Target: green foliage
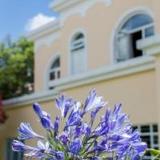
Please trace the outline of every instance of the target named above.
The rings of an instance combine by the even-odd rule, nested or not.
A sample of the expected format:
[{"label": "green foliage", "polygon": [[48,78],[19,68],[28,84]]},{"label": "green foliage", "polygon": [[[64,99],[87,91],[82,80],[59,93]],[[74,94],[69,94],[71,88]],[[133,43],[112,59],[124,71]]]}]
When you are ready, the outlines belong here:
[{"label": "green foliage", "polygon": [[154,149],[150,148],[152,149],[148,149],[147,148],[146,153],[150,153],[153,158],[153,160],[160,160],[160,150]]},{"label": "green foliage", "polygon": [[3,99],[11,98],[30,93],[31,92],[28,88],[28,85],[33,84],[33,43],[27,40],[27,39],[23,37],[18,40],[19,41],[13,42],[8,43],[10,44],[1,43],[0,46],[0,91],[2,95]]}]

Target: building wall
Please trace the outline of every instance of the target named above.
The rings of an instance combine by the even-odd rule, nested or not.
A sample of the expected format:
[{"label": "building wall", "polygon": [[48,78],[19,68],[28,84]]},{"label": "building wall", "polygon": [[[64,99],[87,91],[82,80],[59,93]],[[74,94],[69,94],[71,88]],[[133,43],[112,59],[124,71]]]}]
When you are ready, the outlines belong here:
[{"label": "building wall", "polygon": [[[109,102],[108,107],[112,107],[115,103],[123,103],[123,111],[127,113],[130,117],[131,121],[135,124],[147,124],[158,123],[159,119],[158,120],[159,115],[158,110],[156,103],[156,97],[155,70],[149,70],[147,71],[138,73],[130,75],[123,77],[116,78],[108,80],[103,80],[95,83],[91,83],[88,85],[83,85],[71,88],[66,89],[62,90],[65,95],[73,97],[80,101],[84,101],[88,93],[92,88],[96,88],[98,95],[104,96],[104,99]],[[45,134],[44,130],[41,127],[38,121],[38,118],[32,109],[32,104],[27,104],[29,105],[13,106],[8,107],[7,111],[8,119],[4,126],[0,127],[0,160],[4,155],[5,146],[5,142],[6,138],[11,137],[17,137],[17,129],[21,121],[22,122],[27,122],[31,123],[32,128],[38,133]],[[53,93],[53,97],[49,100],[40,102],[43,107],[43,109],[50,113],[54,120],[54,118],[59,112],[55,106],[55,105],[53,100],[55,96]],[[99,114],[105,113],[103,109]]]},{"label": "building wall", "polygon": [[[35,91],[39,91],[45,89],[46,78],[47,68],[50,62],[54,59],[54,55],[61,54],[61,68],[62,78],[66,77],[70,75],[69,70],[70,64],[70,41],[73,34],[79,31],[85,32],[86,40],[87,68],[88,71],[112,64],[114,60],[114,43],[113,43],[116,30],[119,25],[129,14],[142,10],[151,15],[155,20],[155,24],[156,32],[159,32],[159,20],[160,22],[158,11],[159,13],[159,8],[160,2],[156,0],[133,0],[129,1],[125,0],[122,0],[121,5],[116,0],[109,6],[105,5],[104,2],[98,2],[94,5],[89,8],[83,15],[76,13],[70,16],[64,21],[59,30],[54,33],[45,36],[35,40],[36,47],[35,66]],[[43,39],[46,43],[38,43]],[[48,41],[52,38],[53,40]]]},{"label": "building wall", "polygon": [[[87,60],[88,74],[98,69],[105,69],[110,67],[114,68],[113,63],[114,52],[113,45],[114,34],[116,29],[124,18],[134,11],[142,9],[150,13],[155,20],[156,34],[160,32],[160,23],[159,11],[160,1],[156,0],[121,0],[121,2],[114,0],[109,7],[102,2],[97,3],[89,8],[83,15],[76,13],[70,16],[62,22],[60,20],[60,28],[53,32],[41,36],[35,40],[35,94],[38,94],[42,92],[50,92],[46,90],[47,76],[47,71],[53,60],[57,55],[61,55],[61,71],[62,77],[60,81],[66,78],[73,78],[69,72],[69,57],[70,53],[69,49],[71,37],[78,31],[84,32],[86,36],[87,56]],[[160,71],[160,63],[155,60],[153,64],[155,67],[139,72],[134,72],[131,74],[126,74],[119,76],[114,76],[111,78],[93,81],[89,81],[85,84],[81,84],[77,85],[78,82],[71,87],[64,87],[60,84],[61,89],[55,88],[49,98],[45,99],[41,96],[40,102],[45,110],[52,114],[53,119],[59,113],[53,103],[56,95],[63,91],[67,95],[74,97],[79,100],[84,100],[88,93],[94,87],[100,95],[104,96],[105,99],[109,101],[109,107],[112,107],[116,103],[123,103],[123,109],[130,117],[134,125],[135,124],[144,124],[159,123],[160,121],[159,114],[160,94],[158,89],[160,89],[159,83]],[[36,116],[33,112],[32,107],[32,102],[36,102],[30,97],[22,103],[18,101],[11,100],[10,105],[5,105],[8,118],[4,126],[0,126],[0,159],[4,159],[5,147],[5,138],[17,136],[17,128],[22,121],[31,123],[32,127],[38,132],[45,134],[38,123]],[[130,65],[131,61],[130,61],[124,71],[131,66]],[[156,50],[154,44],[152,50]],[[134,63],[139,60],[137,58]]]}]

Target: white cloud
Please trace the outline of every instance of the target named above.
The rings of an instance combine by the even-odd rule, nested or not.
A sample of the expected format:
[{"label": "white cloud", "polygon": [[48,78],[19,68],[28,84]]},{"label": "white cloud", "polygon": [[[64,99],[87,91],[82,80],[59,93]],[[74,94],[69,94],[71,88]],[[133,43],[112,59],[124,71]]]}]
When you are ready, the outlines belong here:
[{"label": "white cloud", "polygon": [[31,31],[36,29],[50,22],[55,20],[57,18],[55,17],[50,17],[45,15],[41,13],[38,14],[32,18],[28,20],[27,24],[25,28],[27,31]]}]

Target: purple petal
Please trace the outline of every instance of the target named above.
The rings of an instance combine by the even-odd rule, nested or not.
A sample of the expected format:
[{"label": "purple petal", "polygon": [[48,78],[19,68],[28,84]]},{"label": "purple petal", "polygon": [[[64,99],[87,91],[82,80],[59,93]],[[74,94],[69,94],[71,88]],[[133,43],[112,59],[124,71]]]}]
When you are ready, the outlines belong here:
[{"label": "purple petal", "polygon": [[69,150],[70,152],[76,155],[80,152],[82,146],[80,145],[82,145],[80,139],[75,139],[70,145]]},{"label": "purple petal", "polygon": [[29,123],[21,123],[19,129],[18,127],[18,132],[19,134],[18,139],[23,140],[34,138],[38,138],[43,139],[43,137],[34,132],[31,127]]},{"label": "purple petal", "polygon": [[33,106],[33,108],[36,114],[37,114],[40,118],[42,114],[42,110],[39,104],[38,103],[34,103]]}]

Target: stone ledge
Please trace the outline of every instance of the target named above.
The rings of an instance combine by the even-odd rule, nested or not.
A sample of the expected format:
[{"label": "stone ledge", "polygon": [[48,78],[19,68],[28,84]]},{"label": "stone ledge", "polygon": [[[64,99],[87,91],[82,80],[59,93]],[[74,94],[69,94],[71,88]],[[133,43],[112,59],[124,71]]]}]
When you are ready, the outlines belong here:
[{"label": "stone ledge", "polygon": [[149,55],[156,56],[160,55],[160,35],[156,35],[142,40],[139,40],[137,43],[137,48],[143,50],[145,54]]},{"label": "stone ledge", "polygon": [[68,89],[85,85],[93,83],[101,82],[101,81],[113,79],[123,77],[129,75],[135,74],[137,73],[155,69],[155,61],[154,57],[148,56],[145,56],[133,59],[121,63],[110,65],[112,66],[105,66],[104,68],[98,69],[94,71],[91,71],[87,73],[76,76],[72,76],[53,82],[54,88],[55,86],[54,90],[49,90],[31,94],[32,95],[28,95],[3,101],[4,109],[9,109],[17,107],[22,107],[24,106],[33,104],[35,102],[43,102],[55,99],[59,93],[67,89]]}]

